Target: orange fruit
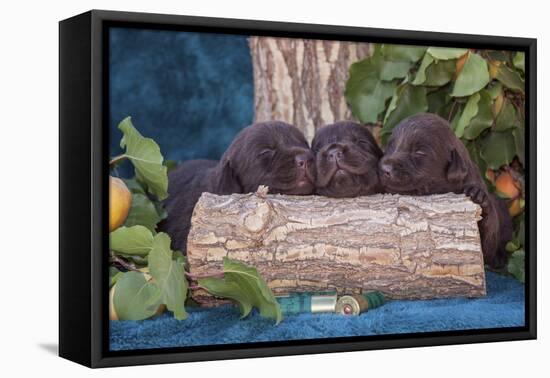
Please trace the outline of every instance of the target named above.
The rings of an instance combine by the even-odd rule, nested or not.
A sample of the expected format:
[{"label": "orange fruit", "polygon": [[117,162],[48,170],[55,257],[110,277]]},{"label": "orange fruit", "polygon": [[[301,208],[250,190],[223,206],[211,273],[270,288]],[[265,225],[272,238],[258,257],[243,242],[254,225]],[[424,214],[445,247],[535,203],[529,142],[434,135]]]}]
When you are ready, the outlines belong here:
[{"label": "orange fruit", "polygon": [[511,202],[508,207],[509,212],[510,216],[514,217],[522,212],[524,206],[524,202],[521,198],[517,198]]},{"label": "orange fruit", "polygon": [[125,221],[128,215],[132,201],[132,195],[124,182],[120,179],[115,177],[109,176],[109,230],[110,232],[121,226]]},{"label": "orange fruit", "polygon": [[520,190],[519,186],[509,172],[502,172],[497,178],[495,184],[497,193],[501,196],[507,198],[516,198],[520,194]]}]

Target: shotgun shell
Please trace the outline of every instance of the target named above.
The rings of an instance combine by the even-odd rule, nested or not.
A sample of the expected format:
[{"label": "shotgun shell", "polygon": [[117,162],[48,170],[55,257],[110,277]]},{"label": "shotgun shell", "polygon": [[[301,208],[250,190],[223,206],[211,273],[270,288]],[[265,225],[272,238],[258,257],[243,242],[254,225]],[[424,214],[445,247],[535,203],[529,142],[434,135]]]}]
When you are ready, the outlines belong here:
[{"label": "shotgun shell", "polygon": [[339,298],[336,305],[336,312],[345,315],[357,315],[368,310],[368,302],[366,298],[361,295],[356,295],[352,296],[346,295]]},{"label": "shotgun shell", "polygon": [[385,303],[385,299],[383,294],[379,292],[376,291],[372,292],[364,293],[361,295],[357,295],[349,296],[351,295],[342,296],[338,301],[336,307],[336,312],[346,315],[358,315],[369,310],[369,309],[373,309],[378,307]]},{"label": "shotgun shell", "polygon": [[311,297],[311,312],[313,313],[330,312],[334,312],[336,307],[337,299],[337,295],[335,292],[334,294],[324,295],[315,295]]},{"label": "shotgun shell", "polygon": [[298,293],[289,295],[276,297],[282,312],[286,314],[313,313],[334,312],[337,299],[336,293]]}]

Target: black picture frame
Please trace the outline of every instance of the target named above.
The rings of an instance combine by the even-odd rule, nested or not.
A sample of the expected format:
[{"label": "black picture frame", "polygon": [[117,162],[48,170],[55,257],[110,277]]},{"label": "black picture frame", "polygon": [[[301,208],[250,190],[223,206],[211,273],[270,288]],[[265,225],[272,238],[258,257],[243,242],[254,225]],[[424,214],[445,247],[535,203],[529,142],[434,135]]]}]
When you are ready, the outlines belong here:
[{"label": "black picture frame", "polygon": [[[59,128],[60,183],[59,267],[59,356],[90,367],[100,367],[241,358],[428,346],[532,339],[536,338],[536,100],[536,39],[351,27],[228,19],[93,10],[59,22]],[[324,39],[512,50],[525,52],[526,65],[526,166],[525,170],[527,215],[526,259],[525,304],[525,327],[324,339],[143,350],[113,352],[108,349],[108,305],[107,254],[103,253],[108,247],[108,100],[107,84],[108,68],[106,51],[108,28],[113,25],[138,28],[180,30]]]}]

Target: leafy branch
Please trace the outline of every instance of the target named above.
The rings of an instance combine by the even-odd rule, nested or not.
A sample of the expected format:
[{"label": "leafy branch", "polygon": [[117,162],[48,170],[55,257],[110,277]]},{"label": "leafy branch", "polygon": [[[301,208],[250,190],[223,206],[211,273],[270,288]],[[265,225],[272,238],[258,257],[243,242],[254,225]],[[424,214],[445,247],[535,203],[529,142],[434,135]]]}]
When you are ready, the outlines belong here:
[{"label": "leafy branch", "polygon": [[522,281],[523,248],[524,242],[519,232],[523,225],[524,198],[525,126],[525,58],[522,52],[380,44],[375,46],[373,54],[367,58],[352,64],[349,70],[350,75],[346,85],[345,95],[355,117],[364,123],[381,124],[378,143],[384,146],[396,125],[407,117],[422,112],[436,113],[449,121],[457,137],[461,139],[486,181],[488,188],[507,200],[510,214],[514,217],[515,224],[514,245],[509,247],[510,257],[508,271]]},{"label": "leafy branch", "polygon": [[[257,307],[262,315],[280,322],[282,317],[279,305],[266,283],[255,268],[226,258],[223,263],[223,270],[209,273],[196,274],[185,271],[183,261],[174,257],[175,253],[170,248],[170,237],[164,233],[154,234],[144,226],[121,227],[110,234],[111,259],[130,271],[117,279],[117,289],[114,295],[115,309],[120,319],[139,319],[149,317],[151,312],[147,310],[151,305],[156,308],[163,303],[173,312],[176,319],[186,319],[185,302],[189,290],[203,289],[219,297],[232,299],[238,303],[243,317],[247,316],[253,307]],[[120,256],[134,256],[147,257],[148,263],[147,268],[138,268]],[[121,297],[137,297],[139,292],[140,301],[124,301]],[[120,313],[116,303],[125,303]],[[187,278],[199,284],[189,285]],[[142,274],[144,279],[137,279],[135,274]],[[146,290],[145,294],[140,292]]]},{"label": "leafy branch", "polygon": [[126,117],[117,127],[122,131],[123,136],[120,142],[120,147],[126,150],[124,153],[111,159],[109,164],[112,166],[125,159],[130,160],[135,168],[136,178],[145,185],[150,193],[154,195],[160,200],[165,199],[168,195],[167,190],[168,184],[167,171],[167,167],[163,165],[164,158],[161,153],[158,144],[152,139],[143,137],[132,124],[131,117]]},{"label": "leafy branch", "polygon": [[[117,319],[126,320],[143,320],[156,314],[165,307],[173,313],[175,318],[182,320],[188,316],[184,306],[191,290],[205,290],[215,295],[235,300],[241,309],[243,317],[249,314],[252,307],[258,307],[261,315],[275,319],[277,323],[281,321],[281,314],[278,303],[270,290],[255,268],[229,260],[225,261],[221,271],[199,274],[187,272],[185,257],[179,252],[171,250],[171,239],[166,233],[156,233],[156,226],[167,215],[160,201],[168,196],[167,189],[168,184],[167,167],[159,147],[152,139],[143,137],[134,127],[129,116],[118,125],[123,134],[120,145],[125,149],[124,153],[111,159],[110,165],[113,166],[126,159],[131,161],[135,169],[135,175],[133,179],[118,180],[119,190],[126,191],[125,195],[111,196],[110,206],[120,209],[121,203],[116,203],[118,197],[131,201],[124,210],[126,214],[110,234],[111,289],[113,299],[111,305]],[[120,271],[117,266],[125,270]]]}]

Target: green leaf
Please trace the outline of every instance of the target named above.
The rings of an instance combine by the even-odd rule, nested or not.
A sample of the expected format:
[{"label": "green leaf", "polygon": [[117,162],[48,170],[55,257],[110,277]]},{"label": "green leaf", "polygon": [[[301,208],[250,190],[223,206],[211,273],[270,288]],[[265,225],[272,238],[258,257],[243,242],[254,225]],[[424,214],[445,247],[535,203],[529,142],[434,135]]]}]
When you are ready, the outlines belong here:
[{"label": "green leaf", "polygon": [[147,256],[132,255],[126,254],[119,252],[115,252],[115,254],[119,257],[121,257],[135,264],[138,268],[145,267],[146,267],[148,263],[148,259]]},{"label": "green leaf", "polygon": [[404,61],[414,63],[418,61],[423,56],[427,49],[426,47],[418,46],[412,46],[389,44],[382,44],[380,50],[381,53],[386,59],[394,61]]},{"label": "green leaf", "polygon": [[128,227],[123,226],[110,233],[110,249],[117,252],[127,255],[136,255],[144,257],[148,255],[153,245],[153,235],[151,231],[145,227],[137,224],[136,226]]},{"label": "green leaf", "polygon": [[496,50],[484,50],[487,55],[489,60],[492,61],[508,62],[511,61],[512,56],[511,55],[512,52],[508,51]]},{"label": "green leaf", "polygon": [[176,262],[184,267],[184,270],[187,265],[187,257],[183,255],[184,254],[180,251],[176,250],[177,251],[173,251],[173,254],[172,259],[177,261]]},{"label": "green leaf", "polygon": [[501,110],[497,116],[495,122],[495,126],[494,131],[504,131],[508,129],[515,128],[519,126],[519,121],[516,110],[513,104],[507,99],[505,99]]},{"label": "green leaf", "polygon": [[144,274],[136,271],[131,271],[123,274],[118,280],[116,284],[113,302],[117,315],[120,320],[141,320],[146,319],[154,315],[160,304],[159,302],[151,303],[152,298],[158,297],[158,290],[156,286],[147,280]]},{"label": "green leaf", "polygon": [[[444,86],[440,87],[435,90],[431,91],[427,94],[428,108],[428,112],[432,113],[437,114],[444,118],[448,118],[452,107],[452,98],[449,96],[451,88],[449,84]],[[459,113],[454,108],[453,110],[453,114]]]},{"label": "green leaf", "polygon": [[224,280],[230,284],[236,283],[248,297],[252,305],[260,310],[260,316],[275,319],[277,324],[282,320],[282,315],[279,304],[276,300],[271,290],[263,278],[261,277],[256,268],[248,266],[240,262],[226,258],[225,257],[223,262]]},{"label": "green leaf", "polygon": [[476,93],[470,96],[462,113],[458,121],[455,131],[455,135],[459,138],[463,136],[465,128],[470,124],[471,120],[475,117],[478,112],[478,103],[481,97],[479,93]]},{"label": "green leaf", "polygon": [[508,260],[507,268],[509,273],[510,273],[518,280],[523,283],[525,282],[525,253],[523,248],[512,253]]},{"label": "green leaf", "polygon": [[472,140],[477,138],[483,131],[491,127],[493,123],[492,105],[492,101],[490,96],[488,92],[484,90],[479,91],[480,99],[477,105],[478,109],[477,113],[473,119],[472,119],[467,127],[464,132],[464,138]]},{"label": "green leaf", "polygon": [[485,87],[489,82],[490,80],[488,68],[486,61],[479,55],[474,53],[470,53],[460,73],[457,78],[451,96],[458,97],[469,96]]},{"label": "green leaf", "polygon": [[240,308],[241,318],[247,317],[253,307],[252,302],[247,293],[242,290],[236,282],[228,282],[224,279],[209,277],[198,280],[199,285],[207,289],[212,294],[218,297],[226,298],[234,300]]},{"label": "green leaf", "polygon": [[153,232],[155,232],[157,223],[164,219],[159,214],[155,205],[145,194],[133,194],[131,207],[127,218],[124,225],[127,227],[131,227],[135,225],[140,225],[144,226]]},{"label": "green leaf", "polygon": [[380,79],[381,65],[380,67],[379,57],[373,56],[358,62],[351,65],[350,70],[350,76],[346,84],[345,95],[354,115],[362,122],[367,123],[376,122],[380,113],[385,109],[385,103],[392,95],[397,85],[394,81],[387,82]]},{"label": "green leaf", "polygon": [[426,91],[426,87],[414,86],[406,82],[398,87],[389,106],[381,132],[382,143],[386,144],[387,140],[393,129],[399,122],[408,117],[418,113],[427,111],[428,107]]},{"label": "green leaf", "polygon": [[350,77],[346,84],[345,95],[354,115],[362,122],[367,123],[376,122],[378,118],[378,114],[384,110],[386,100],[390,97],[397,83],[392,82],[382,82],[379,77],[379,69],[372,61],[372,56],[363,60],[353,64],[350,68]]},{"label": "green leaf", "polygon": [[408,75],[396,89],[392,96],[391,100],[386,110],[383,120],[383,125],[387,120],[389,116],[395,109],[397,105],[397,101],[402,90],[409,79]]},{"label": "green leaf", "polygon": [[522,127],[517,127],[519,128],[515,128],[512,132],[516,149],[516,153],[519,160],[522,165],[525,163],[525,129]]},{"label": "green leaf", "polygon": [[501,83],[497,81],[493,81],[487,86],[486,90],[489,94],[491,98],[494,101],[501,93],[502,95],[503,88]]},{"label": "green leaf", "polygon": [[126,148],[125,156],[131,160],[136,170],[136,178],[140,181],[146,183],[148,188],[151,193],[156,195],[160,200],[164,199],[168,196],[167,189],[168,184],[167,173],[167,169],[163,164],[163,157],[160,151],[158,144],[150,138],[145,138],[134,128],[130,117],[126,117],[118,126],[124,135],[120,143],[121,148]]},{"label": "green leaf", "polygon": [[160,293],[161,303],[166,304],[167,308],[174,313],[174,317],[179,320],[187,319],[187,313],[185,310],[185,301],[187,296],[188,284],[186,279],[183,265],[172,259],[173,253],[170,248],[171,239],[166,233],[160,233],[155,236],[152,249],[149,255],[149,270],[151,275],[154,279]]},{"label": "green leaf", "polygon": [[491,169],[496,170],[500,168],[501,166],[509,164],[513,159],[516,153],[515,143],[513,135],[509,130],[504,132],[489,132],[482,142],[481,155],[483,159]]},{"label": "green leaf", "polygon": [[377,122],[378,116],[385,108],[385,101],[390,98],[396,86],[396,84],[392,82],[383,82],[376,78],[371,77],[362,80],[362,88],[354,85],[348,81],[348,86],[346,89],[346,96],[354,115],[363,123],[370,123]]},{"label": "green leaf", "polygon": [[146,189],[140,182],[139,183],[135,177],[131,179],[123,179],[124,182],[132,194],[146,194]]},{"label": "green leaf", "polygon": [[517,241],[511,240],[513,241],[509,241],[506,245],[505,248],[507,252],[513,252],[519,249],[520,247],[520,245],[515,242]]},{"label": "green leaf", "polygon": [[518,72],[511,69],[505,64],[501,64],[498,68],[498,70],[496,75],[496,79],[500,82],[506,87],[512,90],[517,91],[524,93],[525,88],[524,81],[518,73]]},{"label": "green leaf", "polygon": [[441,86],[446,84],[452,80],[453,75],[455,71],[455,61],[436,61],[428,67],[426,71],[426,80],[423,84],[426,86]]},{"label": "green leaf", "polygon": [[425,54],[424,57],[421,62],[420,66],[418,70],[415,78],[412,83],[414,85],[422,85],[426,80],[426,70],[434,61],[433,57],[429,54]]},{"label": "green leaf", "polygon": [[458,48],[453,48],[433,47],[429,47],[427,51],[433,58],[441,60],[447,60],[456,59],[462,56],[468,52],[468,49]]},{"label": "green leaf", "polygon": [[124,273],[115,267],[113,266],[112,265],[109,269],[109,288],[110,288],[115,285],[117,281]]},{"label": "green leaf", "polygon": [[391,58],[383,56],[377,48],[374,53],[370,58],[370,66],[367,68],[376,72],[376,76],[380,79],[384,81],[391,81],[400,78],[404,78],[408,73],[412,65],[412,63],[407,60],[392,60]]},{"label": "green leaf", "polygon": [[[457,108],[458,109],[454,115],[453,118],[450,123],[451,127],[455,132],[455,134],[458,127],[458,123],[460,119],[462,114],[462,110],[460,104],[459,105],[455,105]],[[449,116],[445,117],[448,118],[448,117]]]},{"label": "green leaf", "polygon": [[413,47],[397,48],[382,45],[381,47],[377,47],[373,55],[351,65],[350,70],[350,77],[347,81],[345,95],[354,115],[362,122],[367,123],[377,122],[380,114],[385,110],[386,102],[393,94],[397,85],[395,79],[404,78],[408,73],[413,63],[410,59],[415,59],[416,54],[425,49]]},{"label": "green leaf", "polygon": [[161,220],[166,219],[168,215],[168,214],[165,208],[164,209],[164,204],[160,202],[153,202],[153,203],[155,206],[157,213]]},{"label": "green leaf", "polygon": [[524,74],[525,70],[525,54],[522,52],[518,52],[514,55],[513,62],[513,66],[522,71]]},{"label": "green leaf", "polygon": [[441,86],[451,81],[455,69],[455,65],[454,61],[435,61],[431,55],[425,54],[415,78],[412,83],[414,85],[437,86]]},{"label": "green leaf", "polygon": [[489,186],[493,184],[489,183],[485,176],[485,172],[487,171],[487,164],[481,156],[481,149],[480,145],[479,140],[473,140],[466,143],[466,147],[471,159],[478,167],[479,171],[483,173],[482,175],[485,181]]},{"label": "green leaf", "polygon": [[228,258],[224,258],[223,266],[224,274],[224,279],[219,279],[213,278],[201,279],[197,282],[202,286],[215,295],[232,299],[238,302],[243,317],[249,314],[252,307],[258,308],[261,316],[273,319],[278,323],[282,320],[282,315],[280,307],[271,290],[255,268],[246,265],[240,262],[232,260]]}]

